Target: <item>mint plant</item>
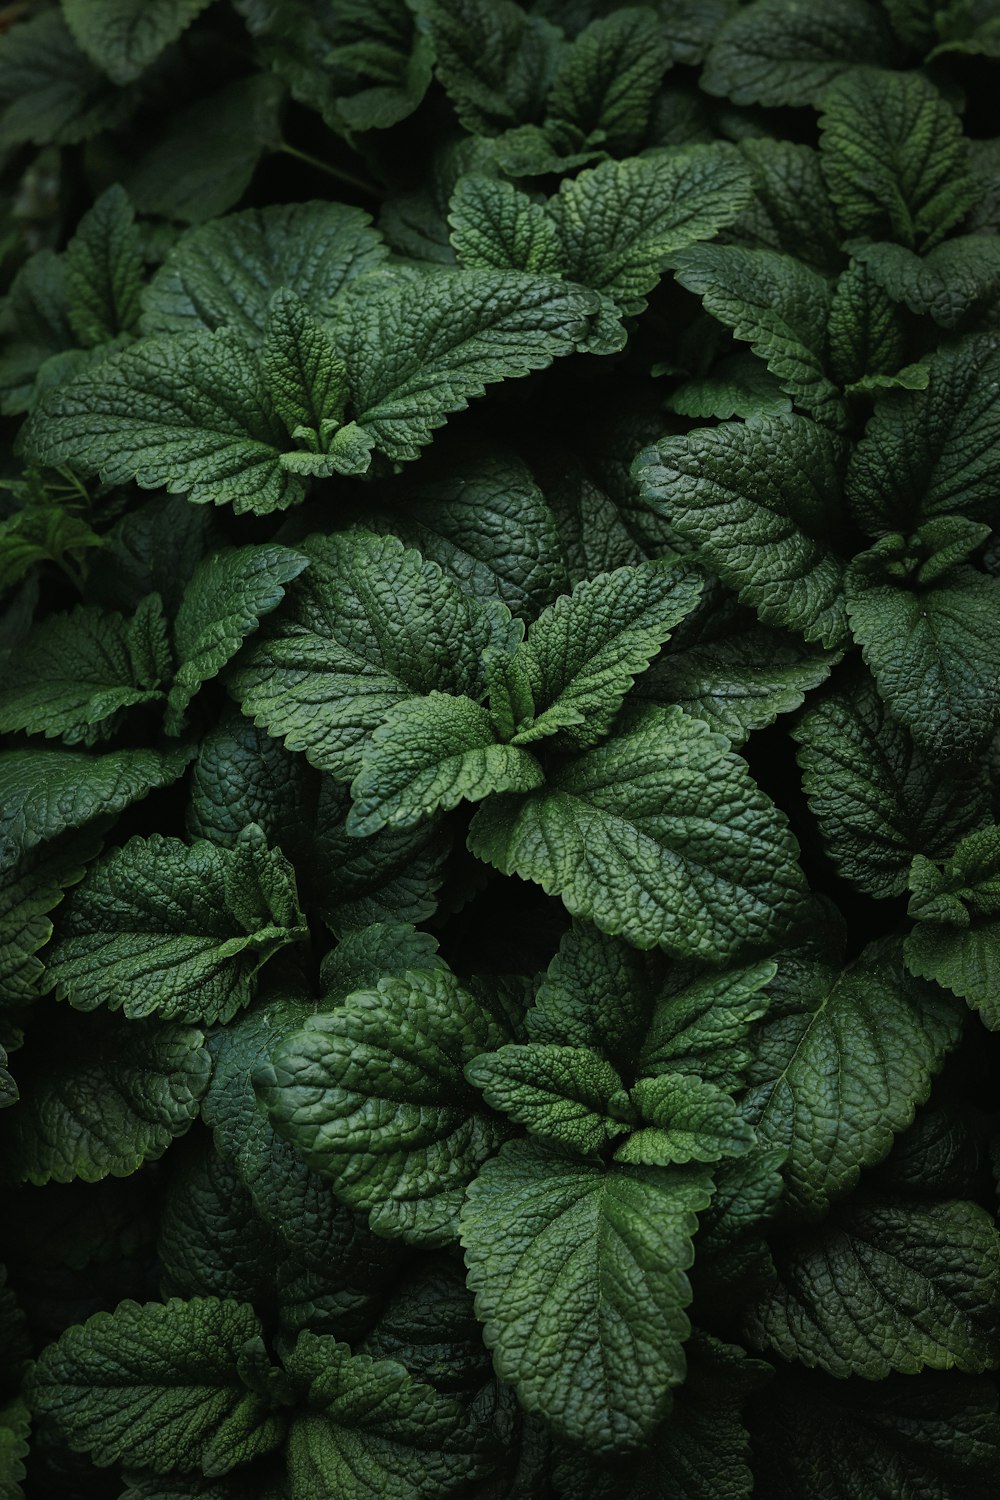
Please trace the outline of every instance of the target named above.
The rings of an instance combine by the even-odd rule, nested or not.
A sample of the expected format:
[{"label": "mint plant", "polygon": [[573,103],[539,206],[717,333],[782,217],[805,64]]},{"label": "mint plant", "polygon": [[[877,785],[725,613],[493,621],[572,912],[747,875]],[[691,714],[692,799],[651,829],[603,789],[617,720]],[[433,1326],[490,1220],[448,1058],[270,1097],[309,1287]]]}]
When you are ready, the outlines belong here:
[{"label": "mint plant", "polygon": [[0,1498],[17,1500],[993,1500],[1000,1471],[1000,1128],[995,1091],[1000,1059],[1000,153],[994,106],[1000,23],[991,0],[650,0],[29,0],[0,12],[0,735]]}]

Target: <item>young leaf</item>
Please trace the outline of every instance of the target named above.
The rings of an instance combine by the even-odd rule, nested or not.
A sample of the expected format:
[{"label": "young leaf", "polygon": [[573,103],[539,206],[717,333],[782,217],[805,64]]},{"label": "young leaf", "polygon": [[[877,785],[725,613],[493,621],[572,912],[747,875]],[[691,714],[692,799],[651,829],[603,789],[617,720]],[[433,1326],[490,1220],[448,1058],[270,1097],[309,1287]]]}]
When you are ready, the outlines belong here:
[{"label": "young leaf", "polygon": [[651,562],[598,575],[556,600],[529,628],[527,639],[511,660],[511,673],[522,673],[531,709],[528,716],[515,721],[514,744],[525,745],[557,733],[562,744],[580,748],[592,746],[608,733],[628,691],[669,637],[671,629],[696,606],[703,583],[697,574],[668,562]]},{"label": "young leaf", "polygon": [[11,1118],[11,1135],[6,1154],[11,1177],[37,1185],[78,1179],[91,1184],[111,1175],[125,1178],[148,1161],[160,1158],[175,1138],[187,1132],[196,1117],[212,1067],[200,1030],[150,1020],[126,1024],[69,1016],[55,1024],[49,1019],[44,1049],[32,1041],[18,1062],[24,1097]]},{"label": "young leaf", "polygon": [[990,737],[1000,711],[1000,640],[994,627],[1000,605],[1000,580],[990,578],[967,566],[956,566],[924,586],[917,577],[897,577],[899,555],[907,551],[903,536],[891,534],[852,562],[844,580],[852,632],[891,712],[904,724],[918,744],[934,759],[970,758]]},{"label": "young leaf", "polygon": [[463,1076],[463,1066],[481,1052],[494,1050],[507,1039],[495,1018],[444,969],[383,978],[376,989],[359,991],[330,1013],[314,1015],[304,1028],[281,1042],[255,1076],[258,1094],[277,1130],[289,1140],[309,1165],[329,1178],[342,1201],[368,1210],[373,1230],[414,1243],[442,1244],[453,1238],[465,1185],[510,1130],[485,1110]]},{"label": "young leaf", "polygon": [[482,1092],[488,1103],[528,1129],[533,1134],[557,1142],[582,1155],[593,1155],[609,1142],[635,1125],[635,1114],[621,1080],[610,1064],[586,1048],[531,1043],[522,1045],[508,1045],[473,1059],[465,1068],[465,1077]]},{"label": "young leaf", "polygon": [[283,289],[272,301],[262,353],[261,363],[271,396],[292,440],[301,443],[308,452],[320,455],[328,451],[333,434],[341,424],[347,395],[346,368],[328,334],[296,294]]},{"label": "young leaf", "polygon": [[867,676],[810,705],[793,731],[806,794],[823,836],[825,850],[841,877],[867,894],[883,899],[903,893],[914,853],[942,860],[962,837],[988,818],[986,783],[980,766],[954,767],[942,778],[939,765],[925,754],[904,727],[889,714]]},{"label": "young leaf", "polygon": [[97,346],[122,334],[134,332],[139,321],[143,266],[139,237],[131,204],[121,186],[114,186],[105,192],[82,219],[66,251],[65,270],[69,320],[77,339],[85,347]]},{"label": "young leaf", "polygon": [[647,1127],[636,1131],[615,1152],[616,1161],[653,1165],[685,1164],[692,1161],[715,1162],[724,1157],[743,1155],[754,1143],[754,1132],[738,1113],[736,1104],[722,1089],[697,1077],[666,1073],[657,1077],[640,1079],[631,1091],[631,1098]]},{"label": "young leaf", "polygon": [[571,1441],[605,1454],[644,1443],[669,1409],[670,1391],[685,1377],[682,1345],[690,1330],[684,1310],[691,1293],[685,1272],[692,1262],[696,1214],[709,1203],[709,1178],[699,1173],[587,1161],[541,1142],[509,1141],[470,1186],[462,1216],[462,1238],[477,1311],[499,1376],[515,1385],[520,1402]]},{"label": "young leaf", "polygon": [[1000,284],[1000,244],[994,235],[972,234],[949,238],[922,256],[903,246],[886,243],[854,246],[854,253],[868,268],[878,283],[895,302],[903,302],[915,314],[932,317],[941,327],[953,330],[963,325],[972,310],[993,298]]},{"label": "young leaf", "polygon": [[192,756],[188,746],[162,753],[146,749],[116,751],[101,755],[33,749],[4,752],[0,757],[0,870],[10,870],[25,851],[70,829],[79,828],[101,815],[115,814],[155,789],[175,782]]},{"label": "young leaf", "polygon": [[49,956],[49,975],[59,994],[81,1011],[106,1006],[131,1018],[158,1015],[166,1019],[213,1022],[229,1019],[252,999],[257,972],[281,948],[307,935],[297,904],[294,873],[281,854],[266,848],[261,830],[252,825],[239,836],[233,849],[217,848],[201,840],[190,846],[158,834],[131,840],[92,867],[67,908]]},{"label": "young leaf", "polygon": [[874,1382],[894,1372],[913,1374],[928,1368],[980,1373],[997,1365],[1000,1320],[1000,1237],[984,1209],[970,1202],[918,1203],[861,1203],[778,1254],[778,1284],[760,1298],[747,1314],[746,1331],[754,1343],[783,1357],[837,1376],[861,1375]]},{"label": "young leaf", "polygon": [[489,799],[473,818],[468,841],[472,852],[504,872],[535,881],[562,897],[569,910],[645,949],[659,944],[674,955],[720,962],[747,944],[761,943],[785,930],[802,899],[803,883],[795,858],[796,848],[782,816],[757,789],[722,738],[678,710],[649,711],[625,733],[559,767],[539,792]]},{"label": "young leaf", "polygon": [[827,324],[830,312],[830,289],[827,279],[792,256],[765,249],[744,249],[736,245],[701,245],[672,258],[678,282],[701,297],[706,310],[731,329],[736,338],[749,344],[800,408],[819,420],[836,427],[843,424],[839,393],[825,372],[828,359]]},{"label": "young leaf", "polygon": [[49,615],[30,634],[25,644],[3,671],[3,695],[0,704],[0,729],[61,738],[67,745],[91,745],[115,731],[124,709],[163,699],[158,679],[145,678],[136,659],[135,642],[130,626],[120,615],[81,605],[66,615]]},{"label": "young leaf", "polygon": [[290,1378],[302,1393],[304,1407],[292,1419],[288,1443],[288,1469],[294,1500],[313,1500],[324,1494],[336,1494],[339,1500],[365,1500],[374,1494],[389,1500],[424,1500],[459,1492],[484,1471],[483,1459],[476,1454],[461,1403],[414,1379],[396,1360],[373,1360],[365,1354],[352,1355],[347,1345],[305,1331],[285,1364]]},{"label": "young leaf", "polygon": [[366,212],[339,203],[311,202],[246,210],[189,230],[174,246],[143,295],[143,332],[154,334],[229,327],[251,346],[263,341],[272,297],[281,289],[298,296],[315,317],[330,316],[339,293],[355,278],[376,269],[388,253]]},{"label": "young leaf", "polygon": [[543,785],[543,771],[533,755],[517,746],[498,743],[487,710],[468,698],[433,692],[425,698],[410,698],[394,705],[364,745],[360,768],[351,785],[353,806],[347,822],[348,833],[362,837],[384,828],[409,828],[464,800],[479,801],[493,793],[526,792]]},{"label": "young leaf", "polygon": [[927,1099],[933,1078],[961,1036],[961,1019],[937,988],[911,980],[903,970],[899,944],[873,945],[844,973],[822,958],[799,958],[789,968],[790,988],[772,1008],[759,1033],[746,1110],[762,1146],[774,1146],[785,1151],[786,1204],[797,1214],[814,1220],[826,1212],[832,1200],[854,1186],[862,1170],[884,1159],[895,1135],[911,1124],[917,1106]]},{"label": "young leaf", "polygon": [[79,46],[117,85],[133,82],[170,43],[174,42],[211,0],[63,0],[62,9],[67,24]]},{"label": "young leaf", "polygon": [[797,5],[790,7],[787,0],[755,0],[742,8],[716,32],[701,81],[707,93],[728,97],[734,104],[775,106],[816,104],[826,84],[851,64],[890,60],[889,32],[876,11],[864,0],[826,0],[822,8]]},{"label": "young leaf", "polygon": [[289,441],[254,355],[228,331],[148,338],[107,359],[69,383],[50,392],[23,430],[23,447],[37,462],[52,466],[67,464],[86,474],[99,474],[108,485],[136,481],[143,489],[166,487],[172,494],[183,490],[194,503],[232,504],[237,513],[265,514],[298,503],[305,494],[304,483],[279,462]]},{"label": "young leaf", "polygon": [[839,272],[843,262],[840,230],[823,181],[819,152],[814,147],[769,136],[748,136],[739,142],[740,151],[753,173],[754,195],[743,214],[727,231],[727,240],[753,248],[765,248],[791,255],[822,273]]},{"label": "young leaf", "polygon": [[201,1297],[185,1303],[174,1298],[165,1304],[121,1302],[114,1312],[100,1312],[81,1325],[73,1326],[43,1352],[30,1377],[33,1408],[51,1421],[73,1449],[92,1453],[95,1463],[106,1466],[121,1459],[165,1473],[176,1471],[220,1475],[274,1448],[284,1435],[284,1417],[272,1411],[267,1386],[268,1366],[261,1325],[249,1305]]},{"label": "young leaf", "polygon": [[823,169],[845,236],[894,240],[914,250],[930,250],[962,219],[976,197],[975,183],[965,169],[965,156],[959,118],[925,75],[856,68],[837,79],[824,94],[820,126]]},{"label": "young leaf", "polygon": [[751,198],[751,179],[737,152],[718,143],[692,146],[619,162],[608,162],[565,181],[549,206],[559,231],[567,276],[612,298],[624,314],[639,314],[674,254],[711,237],[737,216]]},{"label": "young leaf", "polygon": [[346,780],[359,772],[364,742],[396,703],[437,690],[478,699],[484,691],[482,654],[490,644],[504,645],[512,625],[501,605],[478,605],[435,565],[406,549],[398,539],[357,532],[311,537],[299,550],[311,563],[276,620],[261,633],[229,677],[230,692],[242,702],[243,711],[272,734],[282,736],[289,750],[304,750],[312,763]]},{"label": "young leaf", "polygon": [[986,1026],[993,1030],[1000,1030],[1000,1007],[997,1000],[997,976],[1000,971],[1000,841],[995,825],[967,835],[939,871],[928,857],[916,856],[909,877],[911,895],[908,914],[917,921],[904,945],[905,962],[912,973],[945,986],[978,1010]]},{"label": "young leaf", "polygon": [[259,625],[260,618],[275,609],[284,598],[284,586],[300,575],[309,560],[295,551],[273,544],[237,548],[211,554],[200,563],[183,593],[174,624],[174,640],[179,664],[169,696],[168,732],[178,729],[188,704],[207,680],[217,675]]},{"label": "young leaf", "polygon": [[841,444],[824,428],[802,416],[791,414],[697,430],[685,437],[667,438],[638,457],[635,469],[645,501],[655,513],[665,516],[673,527],[764,622],[802,632],[806,640],[837,648],[845,643],[847,623],[842,594],[843,565],[829,545],[830,532],[839,529]]}]

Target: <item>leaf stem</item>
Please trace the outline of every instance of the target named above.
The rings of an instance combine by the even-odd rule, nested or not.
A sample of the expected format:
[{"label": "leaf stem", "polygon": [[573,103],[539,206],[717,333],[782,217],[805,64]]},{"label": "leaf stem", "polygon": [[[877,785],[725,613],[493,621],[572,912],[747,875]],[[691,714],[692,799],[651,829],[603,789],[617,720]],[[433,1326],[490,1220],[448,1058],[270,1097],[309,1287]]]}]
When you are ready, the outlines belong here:
[{"label": "leaf stem", "polygon": [[286,154],[372,197],[379,198],[381,194],[375,185],[345,169],[326,162],[283,141],[277,148],[279,152]]}]

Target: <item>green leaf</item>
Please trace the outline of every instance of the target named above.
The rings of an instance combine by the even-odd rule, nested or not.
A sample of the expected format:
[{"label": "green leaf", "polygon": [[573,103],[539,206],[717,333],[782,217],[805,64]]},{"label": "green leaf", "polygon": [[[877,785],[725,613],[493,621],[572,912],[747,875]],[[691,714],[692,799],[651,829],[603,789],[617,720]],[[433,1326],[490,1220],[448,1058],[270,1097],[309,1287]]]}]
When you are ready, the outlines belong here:
[{"label": "green leaf", "polygon": [[0,1006],[30,1003],[41,991],[44,963],[37,953],[51,938],[52,924],[49,914],[62,901],[64,891],[82,879],[87,862],[96,855],[100,847],[100,833],[92,829],[81,834],[70,833],[30,851],[13,870],[6,872],[0,890]]},{"label": "green leaf", "polygon": [[347,824],[351,803],[349,788],[324,777],[316,817],[316,838],[313,852],[317,911],[331,931],[340,934],[373,922],[390,921],[419,922],[435,914],[437,893],[445,875],[445,862],[451,846],[447,828],[438,822],[409,829],[390,827],[361,840],[348,833]]},{"label": "green leaf", "polygon": [[1000,642],[994,627],[1000,603],[1000,580],[988,577],[968,566],[951,567],[940,579],[923,586],[916,577],[894,577],[896,558],[907,550],[903,536],[890,535],[850,564],[845,581],[851,629],[882,696],[891,711],[933,759],[968,758],[988,740],[998,717],[1000,681]]},{"label": "green leaf", "polygon": [[985,1025],[994,1030],[1000,1029],[1000,1007],[997,1000],[997,977],[1000,955],[1000,836],[995,825],[967,835],[940,869],[920,854],[914,859],[909,879],[911,894],[908,914],[917,921],[904,945],[905,962],[912,973],[942,984],[978,1010]]},{"label": "green leaf", "polygon": [[533,1134],[557,1142],[582,1155],[591,1155],[635,1124],[635,1116],[621,1079],[609,1063],[586,1048],[531,1043],[523,1045],[507,1045],[473,1059],[465,1068],[465,1077],[481,1091],[489,1104],[529,1130]]},{"label": "green leaf", "polygon": [[804,891],[794,844],[783,817],[752,783],[742,762],[703,725],[676,710],[650,710],[628,732],[552,771],[543,790],[521,797],[491,797],[474,816],[468,840],[471,851],[506,874],[516,873],[561,896],[571,914],[589,917],[603,930],[646,949],[659,944],[674,955],[720,962],[747,944],[762,943],[787,928]]},{"label": "green leaf", "polygon": [[411,698],[394,705],[364,745],[360,769],[352,783],[353,806],[347,822],[348,833],[362,837],[388,827],[408,828],[464,800],[479,801],[493,793],[529,791],[543,784],[543,772],[533,755],[517,746],[498,743],[487,710],[469,699],[433,692],[425,698]]},{"label": "green leaf", "polygon": [[871,534],[914,530],[923,519],[946,514],[988,519],[995,504],[995,474],[1000,452],[1000,397],[996,394],[1000,373],[1000,341],[992,334],[968,338],[934,353],[928,358],[929,378],[926,391],[890,391],[876,398],[876,409],[848,465],[845,496],[858,523]]},{"label": "green leaf", "polygon": [[905,358],[906,342],[902,320],[891,299],[876,279],[864,253],[865,247],[854,246],[858,255],[839,276],[834,290],[828,319],[829,369],[834,379],[850,391],[859,384],[889,375],[898,370]]},{"label": "green leaf", "polygon": [[755,0],[737,11],[716,33],[700,83],[709,94],[725,96],[737,105],[792,106],[815,105],[828,82],[852,64],[890,60],[889,35],[877,12],[864,0],[826,0],[822,8],[801,4],[789,5],[789,0]]},{"label": "green leaf", "polygon": [[179,727],[187,706],[205,682],[216,676],[257,628],[261,617],[275,609],[284,597],[284,587],[301,573],[309,561],[298,552],[273,544],[230,549],[211,554],[198,565],[183,594],[174,623],[174,636],[178,665],[169,700],[168,732]]},{"label": "green leaf", "polygon": [[701,577],[668,561],[646,563],[601,574],[579,585],[544,611],[530,627],[526,640],[511,660],[510,675],[523,674],[528,714],[515,717],[513,743],[525,745],[558,733],[561,744],[586,749],[607,735],[626,695],[668,638],[673,627],[696,606],[702,587]]},{"label": "green leaf", "polygon": [[10,870],[22,853],[68,830],[81,827],[100,815],[116,814],[154,789],[169,785],[181,775],[192,754],[186,746],[162,753],[146,749],[116,751],[100,756],[35,748],[0,753],[0,870]]},{"label": "green leaf", "polygon": [[172,618],[199,561],[211,547],[216,537],[216,516],[205,508],[190,505],[186,497],[160,495],[140,499],[103,538],[102,548],[92,562],[88,575],[89,586],[102,601],[120,610],[136,610],[148,594],[156,592],[162,597],[166,611]]},{"label": "green leaf", "polygon": [[537,118],[552,78],[561,34],[541,17],[529,16],[511,0],[414,0],[413,8],[434,49],[436,75],[451,100],[461,125],[472,134],[493,136],[514,125]]},{"label": "green leaf", "polygon": [[775,964],[769,960],[750,965],[704,971],[688,964],[672,966],[657,992],[647,1030],[638,1054],[638,1069],[642,1074],[674,1078],[681,1074],[729,1094],[739,1088],[751,1057],[750,1041],[751,1025],[765,1013],[769,1001],[763,991],[775,974]]},{"label": "green leaf", "polygon": [[66,251],[65,270],[69,320],[77,339],[85,347],[96,346],[121,334],[135,332],[140,312],[140,293],[143,282],[143,265],[138,232],[131,203],[121,186],[113,186],[101,195],[82,219]]},{"label": "green leaf", "polygon": [[120,124],[132,109],[135,100],[128,90],[115,89],[77,46],[58,8],[53,8],[9,26],[0,37],[0,149],[5,150],[22,143],[72,145]]},{"label": "green leaf", "polygon": [[851,70],[831,84],[823,96],[820,124],[823,171],[845,236],[894,240],[914,250],[929,250],[962,220],[977,195],[974,181],[967,172],[961,125],[956,113],[924,74],[891,72],[868,67]]},{"label": "green leaf", "polygon": [[885,243],[854,246],[854,253],[895,302],[903,302],[915,314],[932,317],[942,328],[953,329],[963,326],[972,311],[979,310],[995,296],[1000,283],[1000,244],[995,235],[971,234],[952,238],[935,246],[923,256],[903,246]]},{"label": "green leaf", "polygon": [[86,474],[99,473],[108,485],[136,481],[143,489],[165,487],[172,493],[184,491],[194,503],[232,504],[237,513],[265,514],[300,502],[305,492],[302,480],[286,471],[279,459],[289,442],[255,357],[232,334],[222,331],[146,339],[100,363],[99,367],[48,393],[22,431],[25,450],[36,462],[52,466],[67,464]]},{"label": "green leaf", "polygon": [[392,533],[452,576],[469,593],[481,599],[499,598],[515,617],[531,618],[566,585],[566,566],[554,515],[526,465],[511,453],[473,450],[460,456],[449,454],[451,462],[418,483],[408,477],[405,489],[388,490],[378,511],[365,510],[365,525],[373,530]]},{"label": "green leaf", "polygon": [[267,850],[261,830],[251,824],[230,850],[199,841],[190,846],[159,834],[134,838],[93,866],[68,905],[49,955],[49,976],[59,995],[83,1011],[106,1006],[131,1018],[150,1016],[211,1023],[228,1020],[252,999],[257,972],[280,949],[307,936],[304,920],[297,906],[294,873],[280,852]]},{"label": "green leaf", "polygon": [[201,741],[192,773],[187,829],[190,836],[232,849],[244,827],[253,822],[261,827],[271,848],[278,848],[306,875],[313,852],[314,790],[310,771],[302,758],[293,756],[232,708]]},{"label": "green leaf", "polygon": [[895,1135],[911,1124],[917,1106],[927,1100],[933,1078],[961,1036],[961,1018],[937,988],[910,979],[903,969],[899,943],[873,944],[844,972],[826,958],[803,956],[788,963],[788,987],[771,1009],[759,1033],[746,1110],[762,1146],[780,1147],[785,1153],[786,1205],[800,1216],[814,1220],[826,1212],[832,1200],[854,1187],[862,1171],[885,1158]]},{"label": "green leaf", "polygon": [[333,1011],[313,1016],[302,1030],[282,1040],[256,1074],[258,1094],[274,1124],[310,1166],[329,1178],[337,1195],[347,1204],[368,1210],[374,1231],[414,1243],[441,1244],[453,1238],[465,1185],[509,1131],[502,1121],[486,1113],[462,1074],[464,1065],[483,1051],[493,1050],[507,1039],[500,1025],[446,970],[409,972],[403,978],[383,977],[376,989],[357,991]]},{"label": "green leaf", "polygon": [[336,203],[309,202],[250,209],[190,230],[177,241],[143,295],[143,332],[168,333],[229,327],[250,345],[263,342],[272,298],[281,288],[298,296],[318,318],[331,315],[339,293],[354,279],[376,269],[388,252],[367,214],[360,209]]},{"label": "green leaf", "polygon": [[233,1163],[216,1152],[209,1137],[191,1134],[170,1156],[171,1172],[162,1193],[156,1245],[161,1293],[165,1297],[214,1296],[253,1304],[269,1294],[274,1279],[275,1241],[255,1213],[253,1201]]},{"label": "green leaf", "polygon": [[943,860],[962,836],[981,824],[988,815],[986,783],[980,766],[952,767],[943,778],[938,764],[924,753],[904,727],[888,713],[869,678],[861,678],[809,706],[793,731],[804,789],[821,832],[826,853],[841,877],[866,894],[885,899],[904,892],[912,856],[917,853]]},{"label": "green leaf", "polygon": [[90,745],[114,732],[127,708],[163,699],[158,675],[151,678],[144,673],[136,648],[136,631],[120,616],[89,606],[80,606],[68,614],[49,615],[37,625],[3,671],[3,696],[0,705],[0,729],[61,738],[68,745]]},{"label": "green leaf", "polygon": [[631,1091],[631,1097],[648,1128],[638,1130],[614,1152],[616,1161],[661,1166],[692,1162],[715,1162],[725,1157],[743,1155],[754,1143],[754,1133],[748,1124],[741,1119],[734,1101],[721,1089],[694,1076],[665,1073],[657,1077],[640,1079]]},{"label": "green leaf", "polygon": [[838,427],[842,420],[839,392],[825,373],[827,362],[827,322],[830,312],[830,289],[827,279],[792,256],[765,249],[744,249],[736,245],[701,245],[672,258],[678,282],[701,297],[706,310],[732,330],[736,338],[749,344],[799,407],[819,420]]},{"label": "green leaf", "polygon": [[161,215],[179,223],[200,223],[232,209],[248,188],[262,155],[281,148],[280,115],[285,92],[277,77],[257,72],[237,78],[214,93],[202,95],[185,108],[166,111],[163,128],[151,146],[133,161],[123,183],[139,212]]},{"label": "green leaf", "polygon": [[745,1328],[753,1342],[786,1358],[839,1377],[862,1375],[868,1380],[882,1380],[893,1371],[911,1375],[927,1368],[980,1373],[997,1365],[1000,1318],[1000,1237],[986,1212],[972,1202],[861,1204],[777,1254],[779,1282],[748,1311]]},{"label": "green leaf", "polygon": [[89,1452],[100,1466],[123,1459],[165,1473],[175,1470],[218,1476],[274,1448],[283,1438],[284,1418],[271,1412],[266,1386],[260,1385],[268,1370],[261,1325],[249,1305],[204,1297],[187,1302],[175,1299],[163,1304],[122,1301],[114,1312],[100,1312],[83,1324],[69,1328],[37,1361],[30,1384],[34,1410],[52,1420],[73,1450]]},{"label": "green leaf", "polygon": [[709,374],[684,380],[669,396],[665,404],[669,410],[683,416],[727,420],[735,416],[742,417],[781,415],[791,410],[792,403],[766,365],[750,352],[740,351],[725,357],[713,366]]},{"label": "green leaf", "polygon": [[751,179],[737,152],[724,145],[716,143],[680,148],[622,162],[608,162],[565,181],[548,206],[556,222],[565,257],[566,275],[612,298],[624,314],[640,314],[672,256],[699,241],[709,239],[738,215],[750,199]]},{"label": "green leaf", "polygon": [[823,181],[819,152],[811,146],[768,136],[749,136],[739,141],[739,150],[753,173],[754,195],[738,222],[727,230],[727,240],[754,248],[766,248],[792,255],[820,272],[839,272],[843,262],[840,230]]},{"label": "green leaf", "polygon": [[43,1046],[40,1036],[32,1038],[18,1060],[23,1099],[12,1117],[5,1162],[13,1179],[40,1185],[50,1182],[68,1183],[77,1177],[92,1184],[110,1175],[123,1178],[137,1171],[145,1161],[161,1158],[173,1140],[191,1128],[207,1085],[211,1066],[201,1031],[174,1024],[93,1020],[60,1013],[58,1021],[49,1017]]},{"label": "green leaf", "polygon": [[61,0],[64,18],[77,43],[93,62],[119,86],[132,82],[175,40],[211,0]]},{"label": "green leaf", "polygon": [[670,1390],[685,1378],[683,1343],[690,1331],[684,1308],[691,1296],[685,1271],[692,1263],[696,1214],[708,1204],[711,1188],[705,1175],[587,1161],[540,1142],[517,1141],[507,1143],[470,1186],[462,1216],[462,1238],[477,1311],[499,1377],[514,1384],[522,1407],[539,1414],[561,1435],[600,1453],[635,1447],[647,1440],[669,1409]]},{"label": "green leaf", "polygon": [[283,289],[274,297],[270,309],[261,363],[271,396],[291,438],[303,444],[309,453],[323,454],[328,451],[332,436],[341,423],[347,396],[346,368],[324,328],[295,293]]},{"label": "green leaf", "polygon": [[390,709],[403,700],[438,690],[478,699],[485,688],[481,655],[491,645],[505,646],[512,626],[501,605],[479,605],[434,564],[425,562],[394,537],[355,532],[313,537],[297,549],[311,561],[274,623],[267,625],[229,676],[229,689],[256,724],[283,738],[289,750],[304,750],[310,762],[346,780],[359,772],[364,743]]},{"label": "green leaf", "polygon": [[639,456],[634,467],[645,503],[673,527],[744,603],[751,605],[765,624],[792,629],[830,648],[845,645],[847,622],[842,593],[843,565],[827,540],[840,526],[841,443],[824,428],[802,416],[791,414],[696,430],[685,437],[669,437]]},{"label": "green leaf", "polygon": [[346,299],[337,327],[343,330],[354,423],[386,456],[397,461],[413,459],[452,412],[464,409],[471,398],[482,395],[487,385],[542,369],[586,340],[597,302],[590,293],[547,278],[487,271],[445,273],[429,278],[377,285],[366,294]]},{"label": "green leaf", "polygon": [[751,733],[772,724],[778,715],[798,709],[806,693],[825,681],[838,656],[812,649],[785,632],[758,623],[750,612],[727,606],[720,600],[711,612],[692,620],[692,630],[673,640],[663,654],[637,684],[634,698],[663,705],[676,704],[739,747]]},{"label": "green leaf", "polygon": [[467,269],[516,270],[558,277],[563,269],[564,259],[556,224],[545,207],[504,180],[471,174],[460,178],[449,206],[448,221],[451,226],[450,238],[460,265]]},{"label": "green leaf", "polygon": [[918,1381],[898,1375],[876,1383],[864,1379],[838,1380],[797,1371],[770,1389],[754,1431],[759,1482],[775,1500],[798,1500],[807,1495],[817,1500],[840,1500],[844,1494],[864,1494],[868,1500],[895,1500],[909,1492],[935,1500],[969,1496],[969,1500],[987,1500],[995,1475],[1000,1439],[996,1392],[993,1380],[924,1371]]},{"label": "green leaf", "polygon": [[606,17],[597,18],[583,30],[565,54],[548,97],[546,131],[566,152],[596,145],[616,156],[635,153],[645,142],[655,96],[670,61],[671,45],[668,29],[651,7],[625,7]]},{"label": "green leaf", "polygon": [[6,1404],[0,1411],[0,1500],[22,1500],[23,1494],[21,1483],[27,1476],[22,1460],[28,1456],[31,1421],[30,1412],[24,1400],[17,1399]]},{"label": "green leaf", "polygon": [[0,355],[0,408],[4,415],[15,415],[28,409],[33,403],[37,376],[47,360],[74,347],[74,335],[70,324],[65,259],[49,248],[32,255],[18,271],[0,308],[5,343]]},{"label": "green leaf", "polygon": [[439,1496],[456,1494],[484,1471],[469,1433],[461,1404],[415,1379],[395,1360],[373,1360],[364,1354],[352,1355],[347,1345],[305,1331],[285,1364],[290,1377],[302,1391],[304,1409],[295,1414],[289,1432],[287,1461],[293,1500],[318,1500],[333,1493],[341,1500],[366,1500],[375,1494],[388,1500],[435,1500]]}]

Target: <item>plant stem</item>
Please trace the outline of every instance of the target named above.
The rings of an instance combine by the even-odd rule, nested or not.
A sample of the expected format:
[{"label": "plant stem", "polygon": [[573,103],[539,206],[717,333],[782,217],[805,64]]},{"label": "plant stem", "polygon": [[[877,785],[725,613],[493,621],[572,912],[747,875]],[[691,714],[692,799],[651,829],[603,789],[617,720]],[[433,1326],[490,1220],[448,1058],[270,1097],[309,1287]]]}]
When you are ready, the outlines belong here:
[{"label": "plant stem", "polygon": [[372,197],[380,197],[379,191],[375,185],[343,168],[335,166],[295,147],[283,141],[277,149],[282,153],[290,156]]}]

